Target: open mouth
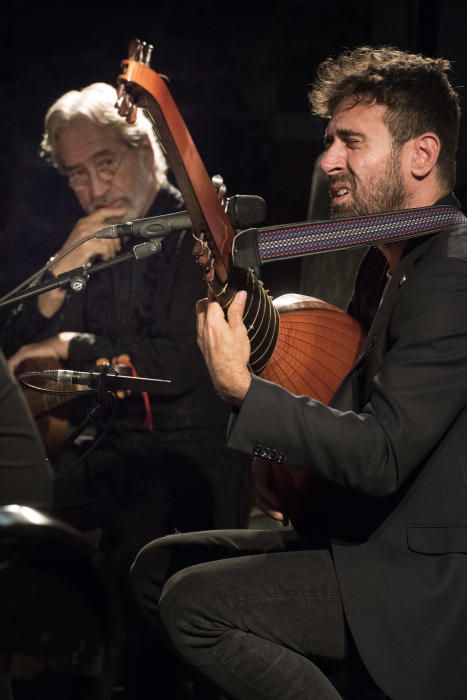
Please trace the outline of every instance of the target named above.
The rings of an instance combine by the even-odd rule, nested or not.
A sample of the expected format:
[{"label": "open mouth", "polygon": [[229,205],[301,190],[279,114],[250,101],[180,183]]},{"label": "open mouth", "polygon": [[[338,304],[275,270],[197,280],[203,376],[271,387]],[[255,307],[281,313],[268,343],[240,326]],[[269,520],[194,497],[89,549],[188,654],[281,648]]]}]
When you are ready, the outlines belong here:
[{"label": "open mouth", "polygon": [[333,199],[340,199],[341,197],[345,197],[346,194],[350,194],[350,188],[348,187],[339,187],[338,189],[336,188],[332,190],[332,193]]},{"label": "open mouth", "polygon": [[339,202],[340,201],[350,195],[350,188],[346,187],[341,187],[337,188],[333,188],[331,192],[332,199],[333,203]]}]

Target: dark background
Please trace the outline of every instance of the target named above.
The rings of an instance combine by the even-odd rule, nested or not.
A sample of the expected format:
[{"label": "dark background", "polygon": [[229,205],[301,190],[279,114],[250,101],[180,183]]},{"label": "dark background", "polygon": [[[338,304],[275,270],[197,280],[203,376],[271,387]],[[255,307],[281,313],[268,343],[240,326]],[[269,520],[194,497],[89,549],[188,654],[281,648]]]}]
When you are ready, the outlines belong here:
[{"label": "dark background", "polygon": [[[81,211],[59,175],[37,156],[44,114],[51,103],[66,91],[97,81],[116,82],[121,60],[127,57],[128,42],[136,36],[156,45],[152,67],[170,77],[170,88],[210,174],[222,173],[230,193],[254,193],[265,197],[269,207],[268,224],[300,221],[307,217],[313,163],[321,150],[324,123],[308,114],[307,91],[319,62],[328,55],[365,43],[386,44],[434,56],[445,56],[454,62],[453,77],[463,101],[467,74],[467,3],[446,0],[442,2],[394,1],[385,5],[376,0],[346,1],[279,0],[255,3],[181,2],[153,2],[140,8],[137,3],[24,3],[17,5],[14,23],[4,18],[0,51],[2,70],[0,94],[0,151],[2,178],[0,209],[0,293],[4,293],[40,266],[54,253]],[[333,275],[321,262],[325,256],[313,256],[313,275],[297,260],[263,266],[264,280],[275,296],[288,290],[331,295],[340,278],[338,266]],[[462,200],[467,199],[466,125],[461,132],[457,194]],[[337,264],[345,267],[347,259],[342,253]]]}]

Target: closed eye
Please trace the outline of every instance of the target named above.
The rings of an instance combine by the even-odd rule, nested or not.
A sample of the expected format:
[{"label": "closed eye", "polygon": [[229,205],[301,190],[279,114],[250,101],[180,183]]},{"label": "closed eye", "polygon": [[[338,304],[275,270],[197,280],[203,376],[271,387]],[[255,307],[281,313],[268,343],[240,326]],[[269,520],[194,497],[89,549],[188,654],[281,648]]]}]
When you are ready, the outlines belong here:
[{"label": "closed eye", "polygon": [[359,139],[345,139],[345,141],[346,145],[350,148],[354,148],[358,147],[361,143],[361,140]]},{"label": "closed eye", "polygon": [[97,158],[96,165],[98,167],[107,166],[111,166],[115,163],[117,162],[117,157],[114,155],[107,155],[109,156],[102,157],[98,159]]},{"label": "closed eye", "polygon": [[65,176],[67,177],[69,181],[73,181],[81,178],[86,177],[86,173],[85,169],[81,168],[72,168],[74,169],[66,170],[64,172]]}]

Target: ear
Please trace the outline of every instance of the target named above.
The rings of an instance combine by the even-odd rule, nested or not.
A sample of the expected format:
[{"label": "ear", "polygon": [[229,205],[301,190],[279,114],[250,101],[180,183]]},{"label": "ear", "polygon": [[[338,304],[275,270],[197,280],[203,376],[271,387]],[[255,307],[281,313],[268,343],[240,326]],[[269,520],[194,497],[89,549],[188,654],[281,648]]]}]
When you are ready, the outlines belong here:
[{"label": "ear", "polygon": [[432,172],[436,167],[441,149],[441,145],[439,137],[433,132],[427,132],[417,137],[412,140],[411,157],[411,171],[413,176],[418,179],[424,178]]}]

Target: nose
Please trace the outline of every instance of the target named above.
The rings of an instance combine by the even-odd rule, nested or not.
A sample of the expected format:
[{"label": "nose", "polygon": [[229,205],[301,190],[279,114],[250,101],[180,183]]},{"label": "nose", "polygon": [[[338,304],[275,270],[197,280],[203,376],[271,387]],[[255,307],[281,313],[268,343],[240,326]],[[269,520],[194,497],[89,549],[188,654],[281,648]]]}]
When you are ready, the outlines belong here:
[{"label": "nose", "polygon": [[88,175],[89,178],[88,183],[88,194],[91,202],[94,203],[102,198],[105,200],[105,196],[110,188],[111,183],[104,180],[94,171],[90,171]]},{"label": "nose", "polygon": [[320,162],[320,166],[324,173],[328,176],[334,175],[346,169],[346,165],[345,148],[344,144],[337,141],[328,146]]}]

